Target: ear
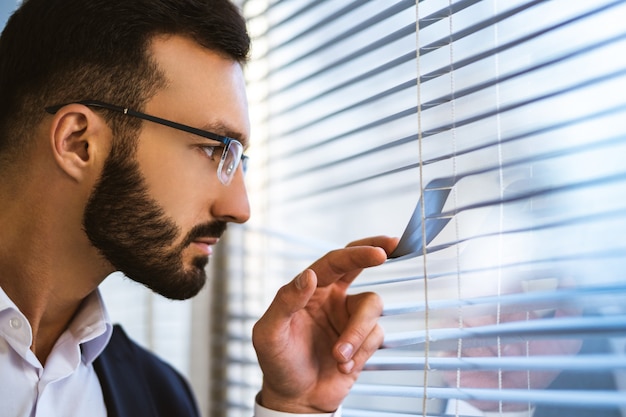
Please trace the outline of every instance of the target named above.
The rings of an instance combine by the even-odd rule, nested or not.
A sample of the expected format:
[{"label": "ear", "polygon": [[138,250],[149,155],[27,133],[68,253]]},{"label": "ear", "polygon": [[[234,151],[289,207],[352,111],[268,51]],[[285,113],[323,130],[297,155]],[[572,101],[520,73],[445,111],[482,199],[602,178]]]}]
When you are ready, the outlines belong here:
[{"label": "ear", "polygon": [[61,108],[54,116],[49,132],[50,142],[55,161],[59,168],[76,181],[81,181],[98,176],[110,147],[111,132],[103,118],[84,105],[76,104],[71,104]]}]

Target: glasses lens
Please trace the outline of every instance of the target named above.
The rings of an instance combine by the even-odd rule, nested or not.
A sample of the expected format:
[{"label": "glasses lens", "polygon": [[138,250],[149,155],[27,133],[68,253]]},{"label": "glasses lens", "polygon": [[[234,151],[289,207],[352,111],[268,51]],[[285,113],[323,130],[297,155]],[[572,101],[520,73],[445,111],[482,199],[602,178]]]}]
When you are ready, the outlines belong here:
[{"label": "glasses lens", "polygon": [[217,172],[219,180],[225,185],[228,185],[231,181],[237,169],[240,160],[242,159],[243,147],[237,140],[231,140],[226,146],[223,152]]}]

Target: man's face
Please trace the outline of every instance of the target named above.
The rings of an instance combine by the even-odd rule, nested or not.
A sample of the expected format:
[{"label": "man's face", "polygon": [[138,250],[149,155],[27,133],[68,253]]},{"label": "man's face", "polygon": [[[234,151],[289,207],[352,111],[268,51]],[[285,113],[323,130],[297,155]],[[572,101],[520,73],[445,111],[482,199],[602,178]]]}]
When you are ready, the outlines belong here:
[{"label": "man's face", "polygon": [[[205,268],[214,245],[225,230],[227,222],[245,223],[249,216],[249,208],[241,168],[227,187],[219,182],[216,171],[219,160],[207,154],[205,147],[216,144],[207,139],[149,122],[143,122],[135,155],[113,155],[107,160],[101,176],[91,195],[84,214],[84,228],[91,242],[113,266],[132,279],[169,298],[184,299],[194,296],[206,282]],[[146,113],[237,139],[246,146],[249,128],[243,77],[240,65],[200,47],[188,39],[173,36],[154,40],[152,53],[169,82],[145,107]]]}]

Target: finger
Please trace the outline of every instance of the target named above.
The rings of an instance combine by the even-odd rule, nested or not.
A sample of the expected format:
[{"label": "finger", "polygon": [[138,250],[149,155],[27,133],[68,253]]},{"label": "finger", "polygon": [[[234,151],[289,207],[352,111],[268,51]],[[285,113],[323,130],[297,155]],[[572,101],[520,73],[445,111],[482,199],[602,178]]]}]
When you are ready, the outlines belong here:
[{"label": "finger", "polygon": [[276,316],[289,317],[298,311],[304,308],[310,299],[317,285],[316,278],[314,271],[307,269],[297,276],[291,282],[280,288],[268,310],[275,314]]},{"label": "finger", "polygon": [[357,352],[361,351],[371,355],[373,353],[372,349],[377,349],[383,341],[381,336],[381,340],[371,339],[372,334],[382,336],[381,329],[373,333],[374,329],[378,328],[378,321],[382,313],[383,305],[381,298],[376,293],[363,293],[347,297],[347,308],[350,315],[348,321],[344,327],[334,348],[333,353],[335,358],[339,363],[346,364],[351,361],[354,361],[364,355],[356,356]]},{"label": "finger", "polygon": [[374,246],[352,246],[332,251],[327,254],[312,264],[309,268],[313,270],[317,274],[319,286],[326,286],[341,280],[349,284],[365,268],[379,265],[385,262],[387,258],[387,254],[383,248]]},{"label": "finger", "polygon": [[279,289],[274,299],[263,316],[255,325],[255,333],[260,333],[273,334],[284,327],[288,327],[293,314],[304,308],[309,301],[313,294],[317,285],[317,281],[315,273],[308,268],[290,282]]},{"label": "finger", "polygon": [[[346,247],[368,246],[379,247],[385,251],[385,258],[383,261],[387,259],[388,255],[393,252],[399,242],[399,238],[384,236],[375,236],[366,238],[351,242]],[[349,286],[362,271],[363,268],[346,272],[341,278],[341,281]],[[380,264],[367,266],[375,266]]]},{"label": "finger", "polygon": [[382,248],[386,253],[387,255],[391,254],[398,244],[399,238],[395,237],[381,236],[374,236],[354,241],[348,244],[347,247],[362,246],[373,246]]},{"label": "finger", "polygon": [[348,374],[361,372],[367,362],[375,352],[379,350],[384,340],[384,332],[381,326],[377,324],[372,330],[359,349],[354,354],[351,360],[347,362],[338,364],[338,369],[342,372]]}]

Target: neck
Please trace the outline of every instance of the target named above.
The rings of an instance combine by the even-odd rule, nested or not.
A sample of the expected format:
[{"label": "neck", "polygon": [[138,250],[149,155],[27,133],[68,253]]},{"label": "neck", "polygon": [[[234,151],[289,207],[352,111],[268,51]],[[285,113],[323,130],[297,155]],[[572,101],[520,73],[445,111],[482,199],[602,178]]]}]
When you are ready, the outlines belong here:
[{"label": "neck", "polygon": [[[89,293],[88,289],[73,294],[58,281],[50,271],[41,273],[39,268],[29,268],[14,257],[7,260],[4,250],[0,256],[0,285],[7,295],[27,318],[32,328],[32,342],[31,349],[35,354],[42,364],[44,364],[56,341],[68,326],[79,307],[82,300]],[[18,270],[14,269],[17,264],[21,268]],[[42,262],[43,266],[48,262]]]},{"label": "neck", "polygon": [[[32,350],[43,365],[59,337],[67,328],[82,302],[112,270],[111,266],[104,262],[97,252],[89,243],[79,226],[72,230],[69,225],[82,224],[67,217],[67,211],[50,201],[40,202],[34,198],[7,198],[0,188],[0,228],[3,232],[0,238],[0,285],[7,294],[29,321],[32,329]],[[42,194],[31,191],[22,192],[21,196],[38,196]]]}]

